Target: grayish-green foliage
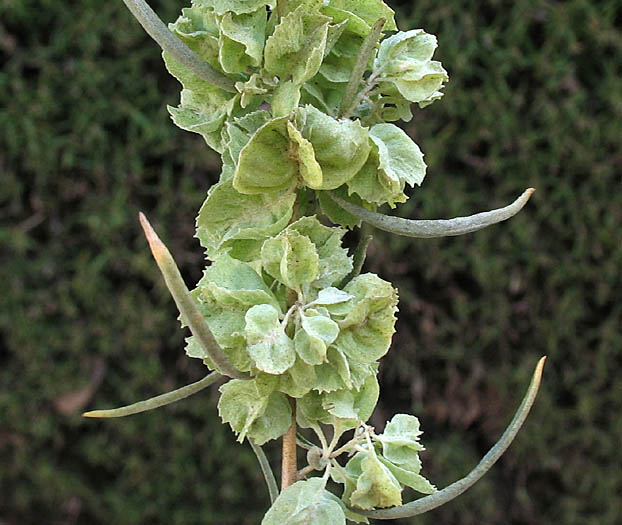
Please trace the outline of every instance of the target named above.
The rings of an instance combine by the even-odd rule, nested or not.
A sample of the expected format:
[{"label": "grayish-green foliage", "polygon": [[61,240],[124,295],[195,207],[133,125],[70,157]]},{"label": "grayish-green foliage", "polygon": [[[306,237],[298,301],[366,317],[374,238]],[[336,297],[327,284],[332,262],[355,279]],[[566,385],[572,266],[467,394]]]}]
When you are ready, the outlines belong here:
[{"label": "grayish-green foliage", "polygon": [[[619,258],[613,235],[615,196],[613,129],[616,51],[611,30],[613,6],[571,2],[537,8],[525,2],[501,11],[492,5],[447,4],[443,8],[420,1],[402,27],[423,27],[439,36],[439,53],[452,72],[451,94],[431,112],[416,115],[409,132],[423,148],[431,170],[425,189],[399,215],[420,217],[451,216],[497,204],[520,192],[526,174],[539,190],[538,206],[509,226],[452,243],[375,240],[368,265],[401,287],[401,329],[392,358],[383,368],[383,394],[423,418],[428,429],[426,472],[442,486],[468,470],[500,411],[483,403],[490,394],[475,371],[495,369],[494,398],[509,409],[517,397],[515,389],[526,377],[513,375],[516,363],[528,360],[521,349],[546,350],[559,357],[543,400],[548,413],[509,451],[513,456],[494,474],[450,507],[434,512],[434,523],[496,522],[504,515],[521,522],[556,521],[569,524],[578,515],[599,524],[613,521],[615,515],[607,494],[618,493],[615,471],[602,468],[615,453],[612,402],[620,395],[610,374],[619,311],[611,307]],[[148,414],[96,427],[50,410],[58,397],[85,387],[94,355],[105,357],[109,366],[95,403],[110,407],[202,377],[200,366],[177,358],[181,341],[161,284],[151,293],[156,277],[131,226],[138,208],[150,209],[189,282],[198,280],[196,246],[189,239],[187,210],[197,209],[215,163],[196,141],[173,131],[161,113],[163,91],[173,104],[175,87],[158,68],[152,42],[140,36],[138,25],[113,4],[10,2],[2,5],[2,83],[3,219],[6,276],[2,293],[3,381],[2,515],[10,522],[30,522],[45,514],[60,521],[76,519],[96,523],[150,520],[165,514],[174,522],[194,522],[209,514],[215,522],[245,522],[239,511],[265,504],[242,487],[244,506],[231,484],[242,477],[258,481],[248,451],[231,447],[212,418],[210,395],[165,410],[176,415],[162,425],[163,414]],[[458,407],[465,401],[483,423],[469,423]],[[168,21],[179,6],[153,4]],[[493,185],[500,198],[488,202]],[[207,442],[214,454],[203,454]]]}]

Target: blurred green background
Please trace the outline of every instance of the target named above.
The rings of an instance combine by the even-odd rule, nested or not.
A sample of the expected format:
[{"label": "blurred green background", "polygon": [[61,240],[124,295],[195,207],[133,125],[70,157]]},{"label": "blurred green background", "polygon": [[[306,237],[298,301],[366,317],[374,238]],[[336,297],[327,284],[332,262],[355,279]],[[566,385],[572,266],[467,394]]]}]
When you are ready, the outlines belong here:
[{"label": "blurred green background", "polygon": [[[465,237],[440,240],[408,240],[377,234],[366,267],[398,285],[402,296],[397,335],[381,370],[382,399],[373,421],[381,425],[399,410],[417,414],[425,431],[424,474],[441,487],[466,474],[497,439],[519,403],[538,357],[548,354],[543,388],[528,422],[516,442],[482,482],[451,504],[407,524],[621,524],[622,464],[620,452],[622,385],[621,294],[622,48],[620,1],[447,1],[389,2],[399,10],[401,29],[421,27],[439,37],[438,56],[452,76],[443,99],[417,114],[407,128],[426,154],[429,177],[399,214],[421,218],[450,217],[505,205],[531,185],[538,190],[526,209],[511,221]],[[81,410],[124,405],[199,379],[206,372],[200,362],[186,358],[176,313],[137,225],[137,210],[146,212],[176,257],[188,282],[199,280],[203,253],[193,235],[194,216],[218,173],[219,160],[197,136],[179,130],[170,122],[164,105],[177,103],[179,86],[164,70],[157,46],[147,38],[119,0],[1,0],[0,15],[0,524],[258,524],[268,504],[267,492],[249,446],[239,444],[217,417],[215,389],[161,410],[119,420],[81,420]],[[174,20],[182,4],[172,0],[151,2],[165,20]]]}]

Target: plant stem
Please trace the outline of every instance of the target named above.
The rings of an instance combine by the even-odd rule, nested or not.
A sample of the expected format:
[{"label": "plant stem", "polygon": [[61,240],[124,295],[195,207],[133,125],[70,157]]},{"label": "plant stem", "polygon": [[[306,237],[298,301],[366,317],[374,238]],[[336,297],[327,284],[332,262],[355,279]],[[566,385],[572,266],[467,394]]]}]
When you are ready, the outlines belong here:
[{"label": "plant stem", "polygon": [[344,117],[349,117],[356,108],[360,100],[356,95],[370,59],[386,22],[386,18],[380,18],[376,23],[362,45],[355,65],[351,73],[349,81],[345,91],[340,113]]},{"label": "plant stem", "polygon": [[283,437],[282,446],[282,463],[281,486],[281,491],[282,491],[297,481],[298,472],[297,465],[297,459],[296,455],[297,451],[296,434],[296,403],[294,399],[290,397],[290,402],[292,409],[292,425]]},{"label": "plant stem", "polygon": [[287,0],[277,0],[277,12],[279,16],[279,19],[281,19],[286,15],[287,9]]},{"label": "plant stem", "polygon": [[237,93],[233,80],[215,70],[166,27],[162,21],[144,0],[123,0],[126,6],[148,34],[162,49],[176,60],[186,66],[196,75],[203,80],[231,93]]}]

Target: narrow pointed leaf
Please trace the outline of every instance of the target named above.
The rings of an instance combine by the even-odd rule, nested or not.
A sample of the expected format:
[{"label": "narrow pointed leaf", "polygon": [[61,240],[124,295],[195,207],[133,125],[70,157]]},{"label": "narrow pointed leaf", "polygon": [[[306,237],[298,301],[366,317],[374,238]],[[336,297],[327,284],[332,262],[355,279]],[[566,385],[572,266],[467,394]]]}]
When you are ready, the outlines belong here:
[{"label": "narrow pointed leaf", "polygon": [[129,10],[147,32],[163,50],[190,69],[200,78],[227,91],[232,93],[236,92],[233,81],[215,70],[168,29],[157,15],[144,0],[123,0]]},{"label": "narrow pointed leaf", "polygon": [[465,217],[459,217],[451,219],[423,220],[413,220],[389,216],[379,213],[370,211],[341,199],[333,194],[329,194],[333,200],[349,213],[379,229],[412,238],[430,238],[462,235],[480,230],[492,225],[506,220],[517,214],[525,205],[536,189],[530,188],[511,204],[505,207]]},{"label": "narrow pointed leaf", "polygon": [[215,383],[222,376],[217,372],[212,372],[202,379],[196,382],[167,393],[142,401],[126,406],[115,409],[103,410],[97,410],[83,413],[82,416],[92,418],[112,418],[123,417],[136,414],[147,411],[167,405],[188,397]]},{"label": "narrow pointed leaf", "polygon": [[268,487],[271,502],[273,505],[279,494],[279,492],[275,477],[266,455],[261,447],[255,443],[253,439],[248,439],[251,447],[256,456]]},{"label": "narrow pointed leaf", "polygon": [[379,39],[386,21],[386,18],[380,18],[375,24],[370,32],[367,36],[360,50],[355,66],[352,70],[345,92],[342,108],[342,115],[349,116],[355,108],[356,101],[356,96],[368,65]]},{"label": "narrow pointed leaf", "polygon": [[368,512],[357,510],[360,514],[377,519],[385,520],[411,517],[424,513],[447,503],[462,494],[480,479],[496,462],[511,444],[522,426],[535,400],[540,384],[546,357],[542,357],[537,365],[531,383],[525,396],[513,419],[500,439],[489,451],[475,468],[464,478],[433,494],[395,508]]},{"label": "narrow pointed leaf", "polygon": [[234,378],[246,379],[246,376],[234,368],[214,338],[187,287],[172,256],[169,251],[159,238],[144,215],[140,213],[139,218],[154,257],[164,277],[167,286],[184,320],[212,361],[224,374]]}]

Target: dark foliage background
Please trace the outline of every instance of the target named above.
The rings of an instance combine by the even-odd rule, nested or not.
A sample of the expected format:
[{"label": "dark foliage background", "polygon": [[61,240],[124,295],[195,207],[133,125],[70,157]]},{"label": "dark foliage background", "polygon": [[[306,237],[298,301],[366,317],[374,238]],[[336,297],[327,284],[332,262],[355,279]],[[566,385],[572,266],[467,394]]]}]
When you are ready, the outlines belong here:
[{"label": "dark foliage background", "polygon": [[[519,402],[539,355],[549,354],[543,389],[523,433],[489,475],[460,499],[411,523],[430,524],[613,524],[621,522],[622,464],[620,453],[622,384],[620,276],[621,167],[622,69],[621,4],[614,0],[419,1],[398,3],[402,28],[422,27],[439,37],[438,56],[452,75],[443,100],[418,113],[407,129],[427,154],[428,179],[399,214],[426,218],[455,216],[507,204],[529,185],[538,190],[529,206],[512,221],[463,238],[414,242],[377,234],[367,268],[396,283],[401,293],[401,314],[393,349],[382,368],[383,398],[374,420],[380,426],[398,410],[418,414],[425,432],[425,473],[441,487],[465,474],[497,439]],[[0,10],[0,522],[4,525],[39,523],[50,524],[257,524],[268,502],[251,449],[238,444],[216,416],[216,389],[159,411],[120,420],[98,421],[80,419],[82,409],[127,404],[201,378],[205,371],[200,363],[185,358],[176,314],[136,223],[137,210],[145,210],[175,255],[189,283],[201,275],[202,252],[193,235],[194,216],[218,172],[219,161],[197,137],[175,128],[169,120],[164,105],[177,102],[179,87],[165,71],[157,50],[118,0],[2,0]],[[173,20],[182,4],[171,0],[152,1],[163,19]]]}]

